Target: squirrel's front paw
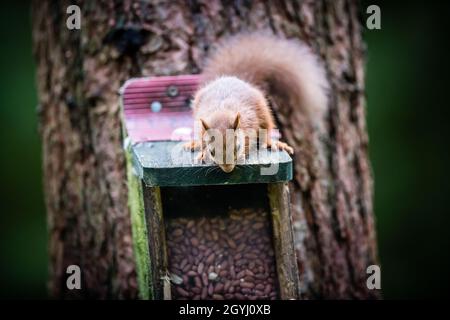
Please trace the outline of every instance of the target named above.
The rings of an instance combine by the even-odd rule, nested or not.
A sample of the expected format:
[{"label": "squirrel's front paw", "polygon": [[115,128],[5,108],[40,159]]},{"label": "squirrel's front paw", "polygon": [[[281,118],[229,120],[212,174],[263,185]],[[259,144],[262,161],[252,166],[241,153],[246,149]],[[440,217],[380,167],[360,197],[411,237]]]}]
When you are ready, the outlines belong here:
[{"label": "squirrel's front paw", "polygon": [[205,153],[206,152],[203,151],[199,152],[199,153],[196,159],[198,161],[196,162],[202,163],[205,159]]},{"label": "squirrel's front paw", "polygon": [[284,150],[290,154],[290,155],[294,154],[294,149],[286,143],[278,141],[277,144],[278,148],[282,150]]},{"label": "squirrel's front paw", "polygon": [[199,141],[193,140],[189,142],[188,142],[183,145],[183,149],[187,151],[191,151],[192,152],[200,150],[201,144],[197,142]]},{"label": "squirrel's front paw", "polygon": [[293,153],[294,155],[294,149],[286,143],[279,141],[272,141],[266,145],[268,149],[269,148],[272,149],[283,150],[287,152],[292,155]]}]

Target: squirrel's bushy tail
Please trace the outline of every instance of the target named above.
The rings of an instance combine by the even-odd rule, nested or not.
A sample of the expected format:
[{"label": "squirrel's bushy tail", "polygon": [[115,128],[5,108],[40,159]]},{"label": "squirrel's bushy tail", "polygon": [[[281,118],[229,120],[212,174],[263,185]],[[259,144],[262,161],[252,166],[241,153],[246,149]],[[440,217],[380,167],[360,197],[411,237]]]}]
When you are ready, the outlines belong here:
[{"label": "squirrel's bushy tail", "polygon": [[206,81],[222,75],[234,75],[259,87],[271,96],[276,96],[277,100],[284,104],[287,103],[289,108],[300,110],[308,115],[314,123],[320,123],[327,107],[328,97],[328,82],[323,68],[317,57],[312,53],[309,47],[297,40],[289,40],[270,35],[254,34],[243,34],[232,37],[221,44],[208,60],[203,73]]}]

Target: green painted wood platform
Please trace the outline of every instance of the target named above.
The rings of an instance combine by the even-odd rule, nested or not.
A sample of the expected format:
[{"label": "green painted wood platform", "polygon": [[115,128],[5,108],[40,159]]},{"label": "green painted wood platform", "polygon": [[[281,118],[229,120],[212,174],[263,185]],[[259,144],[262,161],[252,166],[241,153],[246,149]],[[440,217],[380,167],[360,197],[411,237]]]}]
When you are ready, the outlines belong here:
[{"label": "green painted wood platform", "polygon": [[237,184],[252,183],[271,183],[288,181],[292,179],[292,160],[288,154],[284,151],[271,151],[250,155],[242,164],[238,164],[231,173],[225,173],[215,164],[200,163],[197,159],[198,152],[191,152],[183,149],[184,142],[168,141],[148,141],[134,144],[131,149],[132,155],[133,166],[136,172],[146,185],[150,187],[155,186],[188,186],[211,185]]}]

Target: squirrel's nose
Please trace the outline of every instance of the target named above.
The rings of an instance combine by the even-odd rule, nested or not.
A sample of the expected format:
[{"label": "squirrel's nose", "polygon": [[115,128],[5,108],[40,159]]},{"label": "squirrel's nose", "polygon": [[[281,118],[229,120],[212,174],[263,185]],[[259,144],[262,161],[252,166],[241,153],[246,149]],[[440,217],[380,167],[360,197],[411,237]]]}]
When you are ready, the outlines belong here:
[{"label": "squirrel's nose", "polygon": [[229,173],[232,171],[233,171],[234,167],[234,165],[223,165],[219,167],[224,171],[224,172]]}]

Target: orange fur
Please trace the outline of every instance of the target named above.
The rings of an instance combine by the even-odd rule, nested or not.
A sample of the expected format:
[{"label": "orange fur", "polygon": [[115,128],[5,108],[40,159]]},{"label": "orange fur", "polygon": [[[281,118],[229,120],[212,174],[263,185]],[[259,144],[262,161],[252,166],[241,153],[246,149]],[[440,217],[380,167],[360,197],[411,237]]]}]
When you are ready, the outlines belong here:
[{"label": "orange fur", "polygon": [[[275,93],[282,102],[305,113],[312,122],[320,127],[322,120],[323,114],[327,106],[327,94],[328,84],[325,77],[325,72],[309,49],[299,41],[287,40],[268,35],[258,34],[237,35],[223,43],[209,59],[203,73],[204,84],[196,93],[193,101],[195,121],[203,128],[201,135],[209,127],[223,132],[227,129],[233,128],[237,114],[239,114],[239,128],[245,131],[251,129],[267,129],[269,134],[275,127],[274,117],[265,96],[264,91]],[[291,153],[293,149],[285,143],[277,142],[276,146]],[[270,147],[273,143],[268,135],[264,144]]]}]

